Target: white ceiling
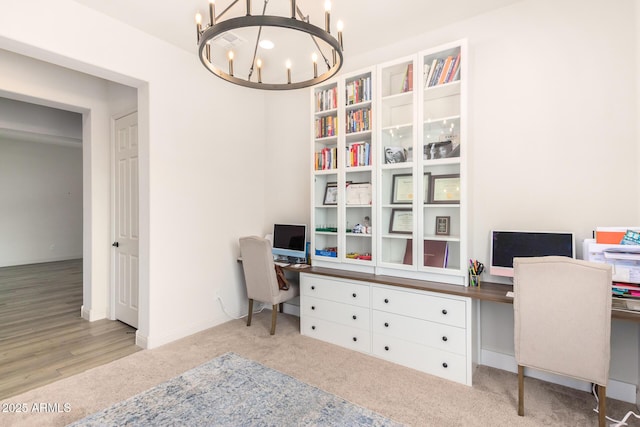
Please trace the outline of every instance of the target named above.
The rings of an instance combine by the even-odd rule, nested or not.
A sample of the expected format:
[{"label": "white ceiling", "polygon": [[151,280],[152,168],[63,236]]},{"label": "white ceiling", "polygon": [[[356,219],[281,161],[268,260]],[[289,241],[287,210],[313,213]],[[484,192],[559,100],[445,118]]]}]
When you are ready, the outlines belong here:
[{"label": "white ceiling", "polygon": [[[332,0],[331,19],[332,32],[335,32],[335,25],[338,20],[344,21],[344,34],[345,58],[351,52],[365,52],[369,50],[394,43],[439,27],[521,1],[517,0],[397,0],[387,2],[366,0]],[[76,2],[94,9],[197,55],[195,15],[199,11],[202,15],[204,24],[208,24],[208,0],[75,0]],[[324,27],[324,0],[297,0],[297,5],[305,15],[310,16],[310,23]],[[290,0],[267,0],[267,15],[288,15],[290,8]],[[252,15],[261,14],[265,0],[252,0]],[[233,0],[216,0],[216,13],[218,14],[231,4]],[[246,1],[239,1],[230,11],[243,14],[246,8]],[[252,51],[255,40],[247,40],[247,45]]]}]

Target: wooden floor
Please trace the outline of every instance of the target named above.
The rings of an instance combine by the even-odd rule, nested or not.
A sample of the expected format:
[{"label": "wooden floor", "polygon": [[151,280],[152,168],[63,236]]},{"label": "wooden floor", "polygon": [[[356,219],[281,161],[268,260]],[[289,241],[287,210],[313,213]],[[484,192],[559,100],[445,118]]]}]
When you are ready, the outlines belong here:
[{"label": "wooden floor", "polygon": [[82,301],[82,260],[65,261],[0,268],[0,400],[115,360],[140,350],[135,344],[135,329],[118,321],[104,320],[90,322],[80,317]]}]

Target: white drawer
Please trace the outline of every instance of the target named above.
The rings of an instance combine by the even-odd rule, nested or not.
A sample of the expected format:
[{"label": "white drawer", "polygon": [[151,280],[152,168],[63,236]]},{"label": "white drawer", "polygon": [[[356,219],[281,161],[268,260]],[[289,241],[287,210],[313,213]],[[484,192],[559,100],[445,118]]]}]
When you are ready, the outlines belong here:
[{"label": "white drawer", "polygon": [[370,326],[370,312],[368,308],[348,304],[344,304],[333,301],[325,300],[308,296],[302,296],[300,310],[302,317],[313,317],[334,322],[348,326],[369,330]]},{"label": "white drawer", "polygon": [[363,307],[370,307],[370,290],[369,285],[352,283],[335,279],[328,279],[312,275],[302,275],[300,291],[302,295],[334,301],[347,304],[351,304]]},{"label": "white drawer", "polygon": [[372,289],[372,308],[374,309],[446,324],[464,328],[466,324],[466,305],[465,301],[451,298],[436,296],[428,294],[378,287],[373,286]]},{"label": "white drawer", "polygon": [[349,327],[336,323],[312,317],[301,317],[301,334],[307,336],[328,342],[353,350],[359,351],[365,353],[370,353],[371,349],[371,343],[370,332],[353,327]]},{"label": "white drawer", "polygon": [[415,369],[453,381],[464,384],[471,385],[467,378],[467,360],[464,356],[444,351],[379,334],[373,334],[372,348],[372,352],[375,356]]},{"label": "white drawer", "polygon": [[381,334],[428,346],[466,356],[466,330],[462,328],[399,315],[375,310],[373,312],[373,325],[372,330],[374,334]]}]

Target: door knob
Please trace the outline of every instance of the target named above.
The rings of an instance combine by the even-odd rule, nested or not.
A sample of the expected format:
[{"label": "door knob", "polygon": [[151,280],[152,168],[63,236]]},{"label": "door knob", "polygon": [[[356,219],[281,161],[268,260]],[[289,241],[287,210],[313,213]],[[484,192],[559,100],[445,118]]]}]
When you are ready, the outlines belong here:
[{"label": "door knob", "polygon": [[112,246],[117,247],[119,247],[119,242],[114,242],[112,245]]}]

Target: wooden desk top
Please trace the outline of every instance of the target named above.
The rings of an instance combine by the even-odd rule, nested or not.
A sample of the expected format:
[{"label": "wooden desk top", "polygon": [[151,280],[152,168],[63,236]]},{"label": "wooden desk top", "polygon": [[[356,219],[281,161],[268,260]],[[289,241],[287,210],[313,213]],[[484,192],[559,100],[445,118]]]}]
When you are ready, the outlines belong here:
[{"label": "wooden desk top", "polygon": [[[403,278],[393,276],[377,275],[344,270],[311,266],[313,267],[302,269],[294,269],[303,273],[308,273],[352,280],[357,280],[393,286],[441,293],[466,297],[484,301],[513,304],[513,298],[506,296],[507,292],[513,291],[513,286],[509,284],[503,284],[488,282],[481,282],[481,287],[467,287],[437,282]],[[640,322],[640,312],[627,311],[615,309],[612,309],[612,318],[615,319]]]}]

